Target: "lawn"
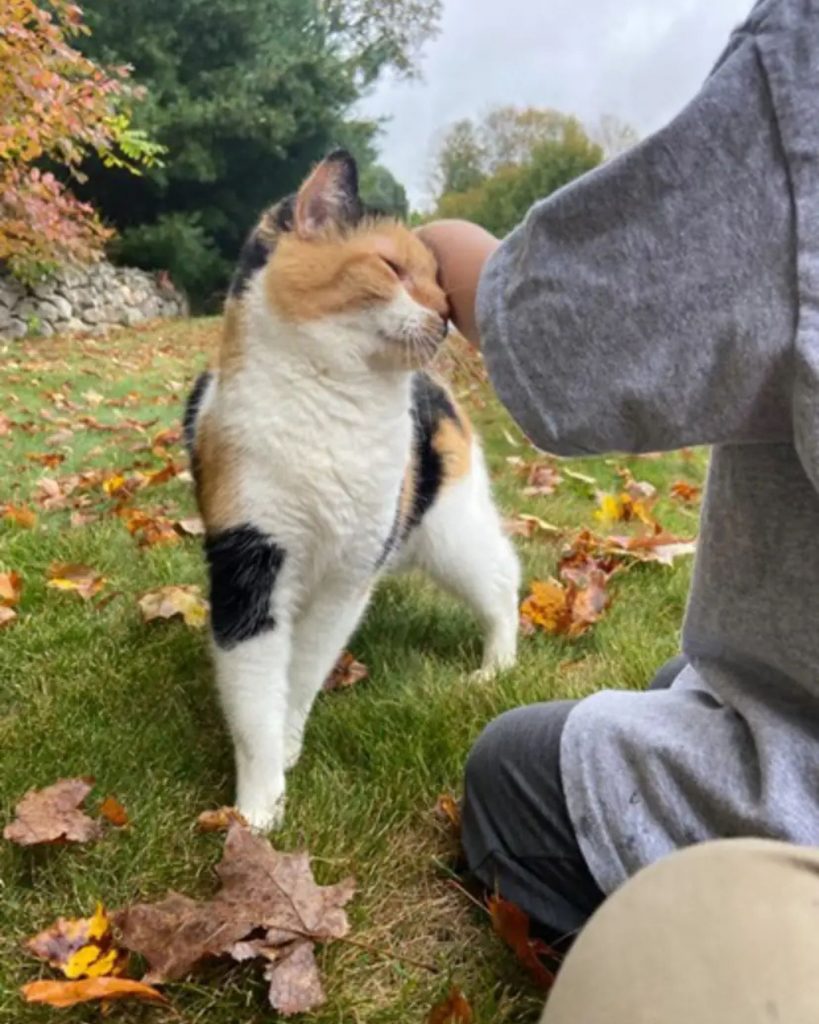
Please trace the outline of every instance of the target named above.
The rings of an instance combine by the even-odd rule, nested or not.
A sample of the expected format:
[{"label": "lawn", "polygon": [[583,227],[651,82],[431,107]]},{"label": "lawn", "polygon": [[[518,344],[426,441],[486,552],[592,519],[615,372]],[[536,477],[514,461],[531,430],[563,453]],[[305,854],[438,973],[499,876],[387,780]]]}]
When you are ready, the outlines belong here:
[{"label": "lawn", "polygon": [[[94,775],[97,785],[90,804],[113,792],[129,810],[131,825],[87,846],[24,850],[0,840],[0,1020],[88,1022],[100,1018],[93,1005],[63,1011],[24,1006],[17,992],[22,982],[51,974],[22,949],[22,940],[60,915],[83,916],[101,899],[111,909],[138,899],[157,899],[171,887],[194,896],[211,894],[222,838],[195,830],[197,813],[231,800],[231,751],[213,690],[205,635],[179,621],[145,624],[136,602],[141,593],[164,584],[205,584],[198,538],[140,548],[102,485],[101,474],[149,472],[182,455],[179,445],[155,437],[177,423],[184,394],[218,332],[216,320],[156,324],[103,339],[29,341],[0,348],[0,505],[27,506],[38,513],[33,528],[0,516],[0,571],[16,570],[25,580],[18,620],[0,631],[0,815],[5,823],[23,792],[71,775]],[[309,726],[305,755],[291,778],[286,826],[274,839],[282,850],[308,846],[322,882],[354,874],[360,887],[350,910],[355,940],[367,946],[337,943],[319,953],[329,1001],[312,1019],[317,1022],[419,1023],[454,981],[470,998],[478,1023],[536,1021],[542,998],[476,909],[450,881],[454,838],[433,811],[439,793],[458,793],[464,757],[484,725],[499,712],[523,703],[584,695],[603,687],[642,688],[659,663],[676,652],[691,558],[668,567],[640,564],[611,581],[612,605],[595,628],[574,642],[541,634],[522,638],[519,665],[490,684],[469,681],[481,651],[478,627],[465,610],[422,580],[403,578],[384,583],[351,649],[369,667],[369,678],[349,690],[322,695]],[[668,530],[688,538],[697,532],[697,507],[669,496],[674,481],[702,482],[705,453],[684,451],[657,458],[606,458],[560,463],[562,481],[552,496],[525,496],[517,460],[538,458],[490,394],[478,362],[461,353],[450,369],[454,387],[483,433],[499,500],[508,515],[529,511],[564,531],[518,540],[526,581],[551,576],[565,538],[584,525],[599,530],[596,491],[615,492],[624,466],[660,492],[654,513]],[[125,1003],[113,1008],[112,1020],[236,1024],[272,1018],[256,971],[216,967],[206,975],[167,987],[176,1011]],[[130,505],[175,520],[195,513],[186,473],[135,493]],[[92,603],[45,585],[54,562],[88,564],[106,577],[106,587]],[[84,470],[99,470],[81,496],[95,521],[81,523],[60,505],[59,482]]]}]

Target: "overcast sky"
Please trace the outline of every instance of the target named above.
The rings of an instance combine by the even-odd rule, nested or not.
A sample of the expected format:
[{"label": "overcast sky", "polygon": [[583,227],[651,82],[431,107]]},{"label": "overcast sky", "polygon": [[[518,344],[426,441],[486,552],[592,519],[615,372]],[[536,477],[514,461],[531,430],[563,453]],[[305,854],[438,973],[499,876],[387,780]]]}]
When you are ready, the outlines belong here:
[{"label": "overcast sky", "polygon": [[632,124],[643,136],[660,127],[691,98],[723,48],[733,27],[749,13],[753,0],[445,0],[441,34],[425,48],[422,81],[409,83],[385,79],[360,106],[368,116],[389,117],[382,140],[382,162],[405,184],[414,205],[423,205],[435,137],[453,120],[478,114],[495,104],[542,105],[577,115],[591,125],[603,114],[614,114]]}]

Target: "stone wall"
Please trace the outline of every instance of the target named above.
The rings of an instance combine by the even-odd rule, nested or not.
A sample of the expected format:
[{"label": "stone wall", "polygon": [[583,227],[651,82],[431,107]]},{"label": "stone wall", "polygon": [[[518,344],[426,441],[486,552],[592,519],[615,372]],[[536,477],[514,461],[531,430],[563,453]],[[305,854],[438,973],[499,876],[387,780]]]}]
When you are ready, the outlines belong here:
[{"label": "stone wall", "polygon": [[111,327],[119,325],[128,326],[159,317],[188,316],[188,306],[184,297],[174,287],[165,273],[151,273],[133,268],[116,267],[106,261],[89,266],[64,268],[39,284],[28,288],[7,275],[0,276],[0,337],[47,336],[60,332],[86,332],[101,333]]}]

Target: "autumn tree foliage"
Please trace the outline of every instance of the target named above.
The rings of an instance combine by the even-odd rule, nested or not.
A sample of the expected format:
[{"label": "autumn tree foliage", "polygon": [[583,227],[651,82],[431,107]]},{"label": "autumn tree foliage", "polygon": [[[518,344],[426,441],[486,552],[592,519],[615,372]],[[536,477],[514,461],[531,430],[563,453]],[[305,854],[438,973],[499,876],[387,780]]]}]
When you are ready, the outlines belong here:
[{"label": "autumn tree foliage", "polygon": [[155,158],[158,148],[129,127],[129,104],[137,95],[125,66],[103,68],[81,54],[73,43],[87,31],[80,8],[67,0],[0,0],[0,257],[0,262],[24,279],[32,279],[63,261],[89,262],[98,257],[110,233],[89,204],[78,201],[59,176],[80,178],[79,166],[88,154],[94,152],[108,165],[132,167]]}]

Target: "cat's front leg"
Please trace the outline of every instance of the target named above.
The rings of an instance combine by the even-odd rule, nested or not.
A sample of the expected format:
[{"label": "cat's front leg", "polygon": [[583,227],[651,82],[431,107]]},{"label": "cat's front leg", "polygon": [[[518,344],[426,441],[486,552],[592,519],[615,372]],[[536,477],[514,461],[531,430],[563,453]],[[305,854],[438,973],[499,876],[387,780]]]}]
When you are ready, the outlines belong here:
[{"label": "cat's front leg", "polygon": [[313,599],[293,626],[292,650],[288,699],[289,703],[285,739],[286,769],[295,766],[301,754],[305,725],[314,700],[348,640],[356,628],[368,604],[372,588],[370,582],[356,586],[345,580],[323,581]]},{"label": "cat's front leg", "polygon": [[206,547],[211,583],[212,625],[217,684],[234,745],[236,769],[236,805],[252,826],[264,830],[280,826],[284,812],[285,762],[284,744],[288,702],[288,677],[292,634],[285,566],[287,553],[268,535],[246,524],[207,537]]},{"label": "cat's front leg", "polygon": [[263,831],[279,827],[283,822],[285,793],[285,737],[288,701],[287,668],[290,644],[289,629],[280,627],[275,631],[262,634],[242,642],[230,650],[216,649],[215,659],[217,679],[221,700],[233,741],[236,771],[236,806],[252,827]]}]

